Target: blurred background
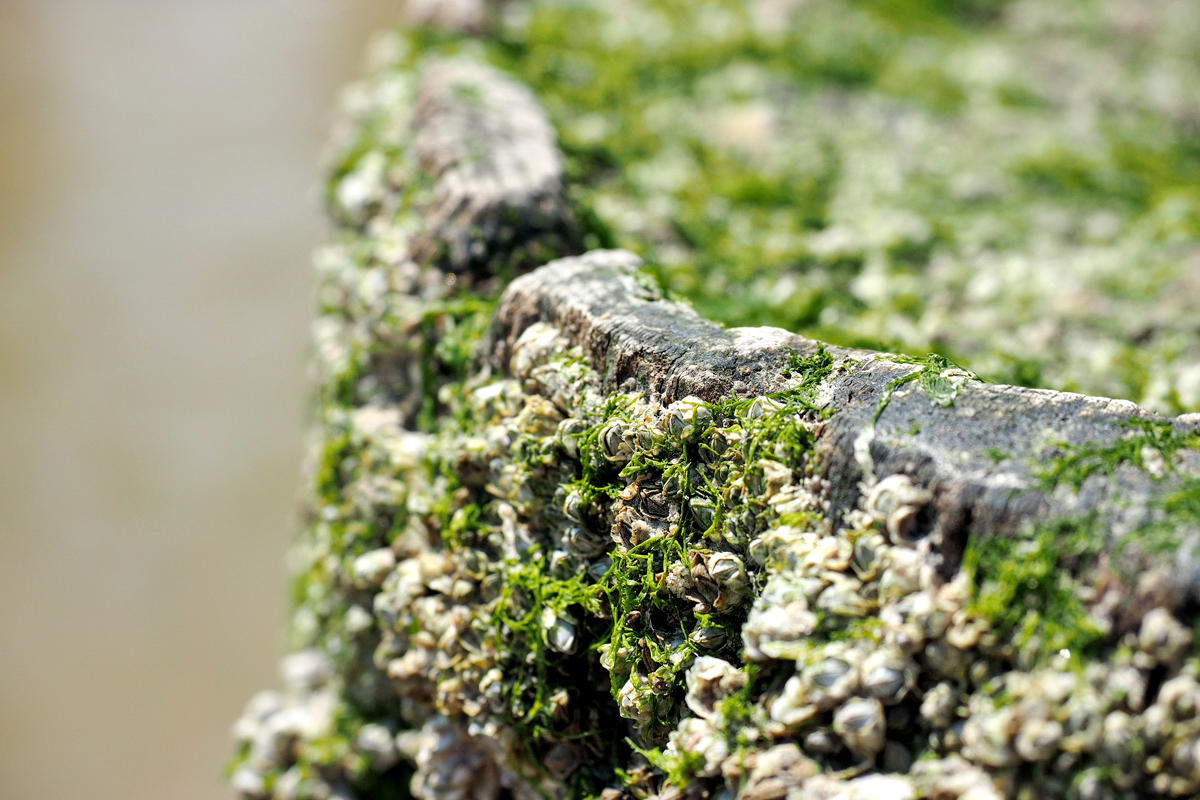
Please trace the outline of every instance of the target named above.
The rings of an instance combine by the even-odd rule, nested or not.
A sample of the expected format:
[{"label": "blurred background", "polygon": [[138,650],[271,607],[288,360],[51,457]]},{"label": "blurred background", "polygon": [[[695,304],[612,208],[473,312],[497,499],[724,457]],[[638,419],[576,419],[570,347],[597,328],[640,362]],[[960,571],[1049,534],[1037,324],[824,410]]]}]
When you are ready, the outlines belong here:
[{"label": "blurred background", "polygon": [[355,75],[370,32],[398,19],[396,0],[0,0],[0,512],[0,798],[183,799],[228,798],[220,768],[230,755],[228,728],[254,690],[275,684],[285,599],[284,551],[295,532],[305,402],[307,327],[311,317],[309,251],[324,233],[311,190],[337,88]]}]

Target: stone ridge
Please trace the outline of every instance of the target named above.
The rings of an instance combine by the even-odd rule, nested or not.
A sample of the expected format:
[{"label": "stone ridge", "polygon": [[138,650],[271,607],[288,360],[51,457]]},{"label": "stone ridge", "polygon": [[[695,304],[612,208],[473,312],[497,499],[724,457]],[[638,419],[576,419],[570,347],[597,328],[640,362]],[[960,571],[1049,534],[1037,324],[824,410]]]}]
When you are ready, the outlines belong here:
[{"label": "stone ridge", "polygon": [[[1123,402],[985,384],[950,361],[835,348],[770,328],[723,329],[665,297],[632,253],[604,249],[578,256],[567,213],[524,237],[520,204],[555,185],[542,127],[497,118],[477,88],[495,85],[539,114],[534,97],[490,67],[432,58],[411,71],[383,68],[351,103],[355,130],[331,179],[330,201],[343,235],[321,254],[316,359],[321,382],[306,531],[294,551],[292,654],[284,660],[285,691],[259,693],[236,724],[232,785],[247,800],[468,800],[598,798],[605,800],[877,800],[1183,796],[1200,792],[1200,661],[1193,650],[1200,533],[1200,442],[1194,419],[1164,420]],[[540,155],[525,161],[523,135],[478,139],[481,130],[527,132]]]},{"label": "stone ridge", "polygon": [[[968,536],[1013,535],[1033,520],[1084,514],[1103,509],[1120,531],[1138,524],[1151,497],[1172,489],[1139,470],[1122,470],[1113,487],[1097,477],[1082,496],[1067,492],[1047,496],[1034,473],[1058,448],[1114,442],[1126,434],[1129,421],[1163,419],[1128,401],[985,383],[960,373],[953,403],[935,404],[915,382],[896,388],[882,413],[875,418],[888,385],[922,368],[885,353],[828,347],[838,366],[823,389],[824,409],[830,418],[819,427],[817,457],[821,471],[831,479],[835,511],[841,514],[856,507],[864,478],[871,482],[903,474],[932,493],[931,513],[922,521],[923,533],[937,540],[948,578],[958,568]],[[641,259],[625,251],[593,251],[579,257],[562,259],[513,281],[498,305],[494,362],[504,363],[514,344],[531,325],[548,322],[584,351],[608,391],[641,391],[666,404],[692,395],[713,403],[731,397],[754,397],[788,388],[783,374],[791,357],[813,354],[819,343],[775,328],[724,328],[700,318],[691,308],[666,300],[637,273]],[[1117,505],[1110,501],[1117,494],[1142,501]]]},{"label": "stone ridge", "polygon": [[548,248],[544,253],[567,251],[579,234],[565,197],[562,159],[557,148],[555,131],[529,89],[476,60],[458,58],[433,61],[426,65],[414,108],[413,153],[422,169],[434,180],[432,196],[421,203],[417,213],[427,230],[413,241],[413,259],[423,262],[442,256],[453,270],[486,269],[499,251],[545,236],[561,236],[568,247]]}]

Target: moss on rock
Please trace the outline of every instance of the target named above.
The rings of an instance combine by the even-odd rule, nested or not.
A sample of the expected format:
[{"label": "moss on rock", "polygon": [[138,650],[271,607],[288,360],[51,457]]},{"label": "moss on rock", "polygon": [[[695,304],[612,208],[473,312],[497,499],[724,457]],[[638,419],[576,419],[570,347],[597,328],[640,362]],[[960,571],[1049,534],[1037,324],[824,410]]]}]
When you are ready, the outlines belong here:
[{"label": "moss on rock", "polygon": [[[1154,67],[1192,74],[1191,8],[1177,3],[1115,50],[1097,42],[1130,20],[1081,4],[962,2],[508,3],[484,42],[422,28],[379,40],[371,79],[348,90],[325,197],[340,231],[318,255],[317,402],[307,530],[292,554],[294,612],[284,691],[259,694],[236,725],[232,783],[244,798],[686,798],[1142,797],[1200,792],[1200,663],[1193,652],[1200,517],[1200,458],[1194,425],[1076,399],[1068,443],[1009,426],[989,449],[968,415],[1005,413],[1004,399],[1036,397],[981,384],[950,355],[989,377],[1134,397],[1173,411],[1200,405],[1199,353],[1187,316],[1197,235],[1189,186],[1196,168],[1188,96],[1141,92]],[[603,274],[641,314],[705,327],[675,296],[725,323],[776,323],[842,344],[891,343],[904,357],[793,343],[782,331],[725,331],[707,396],[687,394],[690,339],[638,349],[616,339],[646,331],[600,305],[556,314],[529,278],[496,314],[509,278],[553,259],[616,243],[643,254],[604,250],[545,270]],[[487,184],[491,169],[513,179],[506,191]]]}]

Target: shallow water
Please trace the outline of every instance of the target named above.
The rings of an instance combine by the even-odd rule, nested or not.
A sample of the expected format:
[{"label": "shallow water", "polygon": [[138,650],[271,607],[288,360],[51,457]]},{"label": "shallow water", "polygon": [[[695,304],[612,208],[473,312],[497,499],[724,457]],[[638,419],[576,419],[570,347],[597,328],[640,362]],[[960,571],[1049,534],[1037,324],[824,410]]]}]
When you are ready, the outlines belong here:
[{"label": "shallow water", "polygon": [[0,798],[227,798],[220,770],[229,753],[228,727],[252,692],[273,683],[285,601],[284,549],[293,534],[306,397],[305,357],[310,305],[309,249],[324,234],[310,189],[336,88],[355,74],[370,31],[396,18],[398,4],[381,0],[0,0],[0,512]]}]

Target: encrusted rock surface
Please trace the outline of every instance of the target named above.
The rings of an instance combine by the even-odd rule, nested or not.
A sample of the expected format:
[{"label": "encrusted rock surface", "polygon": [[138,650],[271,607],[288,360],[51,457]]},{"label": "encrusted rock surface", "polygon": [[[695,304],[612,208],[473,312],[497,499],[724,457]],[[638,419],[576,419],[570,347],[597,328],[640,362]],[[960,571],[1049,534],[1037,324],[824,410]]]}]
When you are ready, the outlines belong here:
[{"label": "encrusted rock surface", "polygon": [[[1082,492],[1046,492],[1037,467],[1065,450],[1086,445],[1109,445],[1130,433],[1129,422],[1139,420],[1185,434],[1199,427],[1185,418],[1171,423],[1127,401],[984,383],[951,363],[913,364],[913,360],[861,350],[826,347],[836,366],[829,381],[820,387],[819,406],[829,419],[816,426],[816,464],[832,485],[833,513],[842,514],[857,503],[864,475],[871,484],[890,475],[905,475],[928,493],[928,512],[914,522],[913,538],[935,537],[951,574],[960,561],[968,529],[976,536],[1014,532],[1034,517],[1056,518],[1104,508],[1119,535],[1146,521],[1145,501],[1160,491],[1159,478],[1139,469],[1118,470],[1111,482],[1097,475]],[[495,351],[500,363],[529,326],[548,322],[579,346],[602,377],[605,390],[636,389],[668,403],[692,395],[714,403],[733,396],[747,398],[788,389],[788,361],[797,355],[810,356],[821,344],[776,328],[721,328],[698,317],[691,308],[659,299],[630,269],[641,261],[627,252],[599,252],[555,263],[515,281],[502,298],[497,314],[500,338]],[[922,388],[921,375],[936,376],[948,393],[941,401]],[[1178,454],[1192,472],[1200,468],[1200,454],[1185,449]],[[1106,502],[1114,494],[1124,499],[1119,505]]]},{"label": "encrusted rock surface", "polygon": [[401,213],[416,229],[406,230],[411,258],[419,263],[436,263],[479,280],[507,278],[562,253],[580,251],[580,230],[566,201],[562,162],[553,128],[529,89],[478,60],[466,57],[427,58],[416,76],[394,75],[369,88],[360,87],[350,92],[341,148],[358,154],[351,172],[339,178],[331,198],[332,211],[348,226],[360,226]]},{"label": "encrusted rock surface", "polygon": [[[1200,792],[1200,663],[1193,648],[1200,525],[1200,445],[1195,418],[1159,418],[1128,402],[986,384],[951,362],[828,347],[775,328],[720,328],[666,296],[635,255],[612,249],[574,255],[589,235],[562,179],[552,134],[531,94],[500,74],[463,57],[425,62],[420,80],[393,73],[350,93],[352,132],[340,145],[380,154],[334,176],[329,199],[343,235],[316,258],[322,275],[315,365],[323,388],[311,472],[310,526],[294,551],[293,653],[284,662],[285,691],[258,694],[236,725],[231,784],[243,798],[419,798],[423,800],[564,797],[796,800],[1190,796]],[[453,87],[490,87],[517,104],[513,119],[491,117],[488,98]],[[513,273],[552,261],[508,284]]]}]

